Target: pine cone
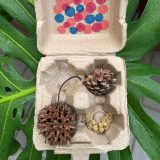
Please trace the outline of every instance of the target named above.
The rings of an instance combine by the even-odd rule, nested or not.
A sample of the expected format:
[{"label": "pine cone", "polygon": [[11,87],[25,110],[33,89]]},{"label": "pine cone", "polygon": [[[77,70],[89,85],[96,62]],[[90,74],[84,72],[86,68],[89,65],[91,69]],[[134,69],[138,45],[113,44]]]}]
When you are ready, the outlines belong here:
[{"label": "pine cone", "polygon": [[102,69],[95,69],[91,75],[86,76],[86,77],[83,82],[83,83],[92,94],[93,92],[93,94],[98,96],[105,95],[113,88],[116,81],[115,76],[115,74],[109,70],[108,69],[104,69],[100,68]]},{"label": "pine cone", "polygon": [[51,145],[63,145],[65,144],[72,138],[76,131],[77,125],[77,116],[75,110],[70,106],[66,104],[61,104],[55,103],[57,104],[52,104],[44,108],[39,112],[38,117],[38,122],[37,127],[42,135],[45,137],[45,143],[47,142]]}]

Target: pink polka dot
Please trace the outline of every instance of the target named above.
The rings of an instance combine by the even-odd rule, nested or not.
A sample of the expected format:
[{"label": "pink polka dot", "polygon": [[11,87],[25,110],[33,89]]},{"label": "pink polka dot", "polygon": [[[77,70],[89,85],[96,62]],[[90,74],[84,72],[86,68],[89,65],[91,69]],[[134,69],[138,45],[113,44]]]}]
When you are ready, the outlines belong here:
[{"label": "pink polka dot", "polygon": [[104,19],[101,23],[102,27],[102,30],[104,30],[108,29],[109,25],[109,21],[105,20]]},{"label": "pink polka dot", "polygon": [[63,3],[61,8],[63,9],[61,10],[66,10],[66,8],[70,5],[67,3]]},{"label": "pink polka dot", "polygon": [[102,28],[102,24],[100,23],[94,23],[92,26],[92,30],[95,32],[99,32]]},{"label": "pink polka dot", "polygon": [[86,5],[91,2],[93,2],[93,0],[83,0],[84,5]]},{"label": "pink polka dot", "polygon": [[78,23],[76,27],[79,32],[81,32],[85,30],[85,25],[82,23]]},{"label": "pink polka dot", "polygon": [[59,5],[55,5],[54,8],[54,12],[55,14],[63,12],[62,11],[61,6]]},{"label": "pink polka dot", "polygon": [[83,1],[81,0],[73,0],[73,3],[76,4],[76,5],[81,3]]},{"label": "pink polka dot", "polygon": [[100,5],[98,8],[98,12],[102,14],[105,14],[108,10],[109,9],[107,5]]},{"label": "pink polka dot", "polygon": [[65,21],[63,25],[65,28],[69,28],[70,27],[70,23],[67,21],[66,22]]},{"label": "pink polka dot", "polygon": [[66,31],[65,27],[63,26],[58,26],[57,30],[60,34],[64,34]]},{"label": "pink polka dot", "polygon": [[92,2],[91,2],[86,5],[86,9],[88,13],[93,13],[96,9],[96,5]]},{"label": "pink polka dot", "polygon": [[97,0],[95,1],[99,4],[103,4],[107,1],[105,0]]},{"label": "pink polka dot", "polygon": [[55,0],[57,4],[62,4],[63,2],[63,0]]},{"label": "pink polka dot", "polygon": [[75,18],[68,18],[68,20],[67,20],[70,24],[70,26],[74,26],[76,23],[74,19]]},{"label": "pink polka dot", "polygon": [[66,0],[68,4],[71,4],[73,1],[74,0]]},{"label": "pink polka dot", "polygon": [[82,20],[83,18],[82,14],[80,13],[76,13],[74,16],[74,20],[77,22]]},{"label": "pink polka dot", "polygon": [[85,34],[89,34],[92,33],[92,27],[90,25],[86,25],[85,28],[84,34],[85,32]]},{"label": "pink polka dot", "polygon": [[88,14],[89,13],[85,10],[81,13],[84,19],[85,17],[86,19],[86,17]]}]

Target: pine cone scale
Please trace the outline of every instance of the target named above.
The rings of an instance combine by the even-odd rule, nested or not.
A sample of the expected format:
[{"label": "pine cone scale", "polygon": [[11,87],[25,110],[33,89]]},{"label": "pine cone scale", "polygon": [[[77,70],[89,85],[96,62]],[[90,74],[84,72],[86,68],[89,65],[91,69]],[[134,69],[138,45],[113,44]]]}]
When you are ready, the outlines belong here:
[{"label": "pine cone scale", "polygon": [[115,75],[114,73],[106,69],[102,69],[102,68],[100,69],[95,69],[93,73],[90,75],[89,75],[84,79],[83,84],[86,85],[87,89],[92,93],[99,96],[101,95],[105,95],[106,94],[115,86],[114,83],[116,82]]}]

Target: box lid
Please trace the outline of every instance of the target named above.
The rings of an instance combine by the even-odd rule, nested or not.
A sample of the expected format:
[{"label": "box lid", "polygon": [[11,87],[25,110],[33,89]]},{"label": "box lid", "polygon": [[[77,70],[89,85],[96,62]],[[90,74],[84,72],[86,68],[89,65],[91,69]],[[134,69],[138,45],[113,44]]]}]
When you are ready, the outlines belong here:
[{"label": "box lid", "polygon": [[37,43],[39,51],[43,54],[52,56],[55,55],[100,55],[113,54],[120,51],[125,45],[127,36],[127,25],[125,21],[127,4],[128,4],[128,0],[68,0],[64,1],[52,0],[36,0],[35,3],[37,22]]}]

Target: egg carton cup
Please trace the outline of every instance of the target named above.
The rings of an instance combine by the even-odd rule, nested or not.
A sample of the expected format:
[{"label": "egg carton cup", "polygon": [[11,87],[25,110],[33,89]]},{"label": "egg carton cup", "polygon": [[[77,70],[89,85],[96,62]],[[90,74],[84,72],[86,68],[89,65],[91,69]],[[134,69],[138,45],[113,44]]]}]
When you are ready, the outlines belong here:
[{"label": "egg carton cup", "polygon": [[[37,150],[54,150],[55,153],[60,154],[71,154],[78,159],[87,159],[88,155],[92,153],[105,153],[112,150],[120,150],[124,148],[129,145],[129,141],[130,137],[128,120],[126,86],[126,71],[125,64],[124,60],[118,57],[112,56],[74,56],[70,57],[66,56],[59,57],[59,56],[46,57],[42,58],[39,64],[37,75],[36,98],[36,102],[34,122],[33,138],[34,144]],[[77,112],[79,118],[77,132],[67,144],[62,146],[55,146],[45,143],[45,139],[43,135],[39,135],[39,131],[37,128],[37,118],[39,111],[47,105],[52,103],[57,102],[57,98],[59,89],[63,82],[70,77],[76,75],[80,76],[82,79],[87,75],[93,72],[95,68],[105,68],[109,69],[115,73],[117,80],[116,86],[108,95],[104,96],[96,96],[89,92],[87,88],[77,79],[73,79],[65,84],[62,90],[61,94],[60,101],[65,102],[70,105],[74,107]],[[98,113],[99,112],[110,112],[113,116],[113,120],[109,129],[103,134],[98,134],[88,129],[85,123],[84,117],[86,112]]]},{"label": "egg carton cup", "polygon": [[[125,23],[125,19],[126,11],[128,0],[107,0],[107,4],[109,4],[109,10],[105,17],[104,18],[109,21],[109,28],[106,30],[98,33],[88,34],[83,34],[79,33],[75,35],[67,34],[57,34],[55,26],[57,25],[55,21],[54,20],[53,7],[56,1],[52,0],[36,0],[35,3],[36,14],[37,20],[37,29],[38,47],[42,54],[47,55],[102,55],[114,53],[120,51],[124,46],[126,42],[126,37],[127,24]],[[95,0],[93,1],[96,2]]]}]

